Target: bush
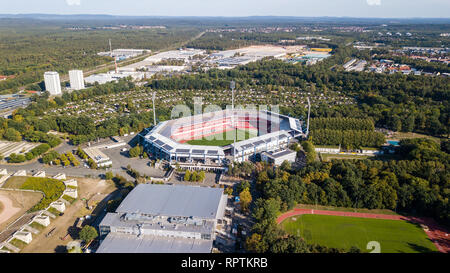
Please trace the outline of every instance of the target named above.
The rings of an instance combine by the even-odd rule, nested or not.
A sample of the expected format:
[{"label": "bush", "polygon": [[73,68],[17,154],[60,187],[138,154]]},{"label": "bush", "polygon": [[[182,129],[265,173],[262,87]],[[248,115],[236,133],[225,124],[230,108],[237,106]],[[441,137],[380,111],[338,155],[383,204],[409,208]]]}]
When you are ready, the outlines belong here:
[{"label": "bush", "polygon": [[129,150],[129,156],[132,158],[140,156],[142,154],[141,150],[142,150],[140,146],[138,145],[134,147]]},{"label": "bush", "polygon": [[110,172],[106,172],[105,177],[106,180],[110,180],[113,179],[114,176],[112,172],[108,171]]},{"label": "bush", "polygon": [[34,153],[29,152],[25,154],[26,161],[27,160],[31,160],[36,157],[32,154]]},{"label": "bush", "polygon": [[63,199],[71,203],[73,203],[76,199],[67,195],[65,195],[61,197],[63,198]]},{"label": "bush", "polygon": [[59,199],[65,189],[64,183],[59,180],[53,179],[34,177],[30,177],[22,184],[21,189],[40,191],[44,193],[44,197],[40,202],[30,209],[31,212],[41,210],[46,208],[53,202]]},{"label": "bush", "polygon": [[17,142],[22,140],[22,136],[21,135],[18,131],[13,128],[7,128],[3,136],[3,138],[9,141],[12,141]]},{"label": "bush", "polygon": [[11,154],[10,154],[8,162],[11,163],[21,163],[26,161],[27,160],[25,156],[20,154],[18,155],[14,153],[13,153]]},{"label": "bush", "polygon": [[95,239],[98,235],[97,231],[94,227],[87,225],[82,228],[82,229],[79,233],[79,239],[85,242],[89,242]]}]

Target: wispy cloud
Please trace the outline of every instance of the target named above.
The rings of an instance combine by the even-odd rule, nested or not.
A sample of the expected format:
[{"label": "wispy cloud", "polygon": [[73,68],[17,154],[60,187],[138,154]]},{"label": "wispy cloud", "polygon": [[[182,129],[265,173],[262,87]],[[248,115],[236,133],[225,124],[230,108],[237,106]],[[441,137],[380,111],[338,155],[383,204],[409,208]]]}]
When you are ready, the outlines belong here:
[{"label": "wispy cloud", "polygon": [[66,0],[67,5],[72,6],[77,6],[81,5],[81,0]]},{"label": "wispy cloud", "polygon": [[381,0],[366,0],[367,4],[371,6],[380,6],[381,4]]}]

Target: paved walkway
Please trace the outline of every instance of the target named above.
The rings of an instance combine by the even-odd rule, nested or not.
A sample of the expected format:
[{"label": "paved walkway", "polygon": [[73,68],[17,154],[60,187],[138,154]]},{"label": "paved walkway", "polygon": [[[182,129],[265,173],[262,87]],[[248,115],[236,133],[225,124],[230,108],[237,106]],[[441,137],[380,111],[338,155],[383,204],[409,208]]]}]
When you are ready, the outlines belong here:
[{"label": "paved walkway", "polygon": [[429,238],[435,245],[440,252],[446,253],[450,253],[450,237],[447,230],[441,226],[437,224],[434,220],[430,218],[420,217],[412,217],[397,215],[374,214],[368,213],[347,212],[339,211],[316,210],[312,209],[300,209],[296,208],[285,213],[281,215],[277,218],[277,224],[279,224],[286,219],[293,216],[307,214],[316,214],[320,215],[341,216],[353,217],[368,218],[379,219],[394,220],[403,220],[426,225],[429,230],[425,231]]}]

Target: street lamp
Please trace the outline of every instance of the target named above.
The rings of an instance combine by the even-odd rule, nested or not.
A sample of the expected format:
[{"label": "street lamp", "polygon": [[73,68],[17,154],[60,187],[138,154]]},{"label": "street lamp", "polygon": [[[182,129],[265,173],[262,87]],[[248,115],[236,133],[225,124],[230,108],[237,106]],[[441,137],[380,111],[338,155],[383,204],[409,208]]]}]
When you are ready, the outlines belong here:
[{"label": "street lamp", "polygon": [[234,136],[233,155],[233,160],[235,160],[236,148],[235,143],[236,145],[236,128],[234,120],[234,92],[236,85],[235,81],[231,81],[230,84],[230,88],[232,91],[232,125],[234,129],[233,132],[234,132]]}]

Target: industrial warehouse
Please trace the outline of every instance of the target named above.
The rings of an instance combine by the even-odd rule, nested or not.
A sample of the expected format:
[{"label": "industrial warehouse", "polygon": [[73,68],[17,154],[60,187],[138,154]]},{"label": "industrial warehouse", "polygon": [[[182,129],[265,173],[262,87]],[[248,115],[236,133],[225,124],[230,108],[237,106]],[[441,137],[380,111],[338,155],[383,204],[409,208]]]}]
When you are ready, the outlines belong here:
[{"label": "industrial warehouse", "polygon": [[211,253],[216,231],[216,226],[224,216],[228,196],[223,194],[223,189],[191,186],[139,184],[134,190],[130,192],[114,213],[108,213],[99,225],[100,235],[103,239],[97,253]]},{"label": "industrial warehouse", "polygon": [[[178,162],[193,162],[206,164],[215,163],[221,165],[227,157],[233,157],[234,161],[242,162],[259,153],[281,150],[287,147],[294,138],[305,137],[300,120],[269,111],[245,110],[240,109],[232,110],[225,110],[201,114],[162,122],[147,131],[146,135],[140,135],[140,143],[148,153],[156,158]],[[214,140],[231,140],[229,144],[214,146]],[[194,145],[189,143],[199,139],[206,139],[205,145]],[[212,141],[208,145],[208,140]]]}]

